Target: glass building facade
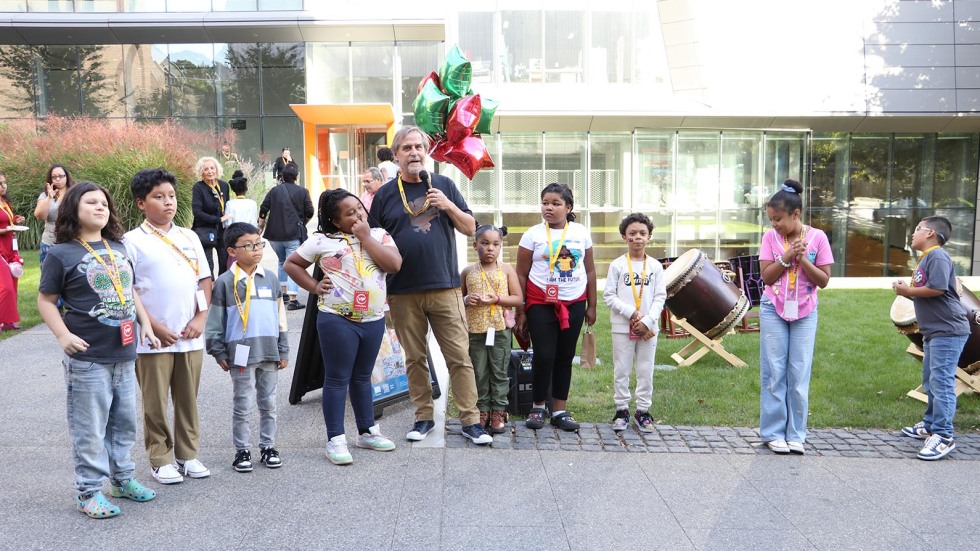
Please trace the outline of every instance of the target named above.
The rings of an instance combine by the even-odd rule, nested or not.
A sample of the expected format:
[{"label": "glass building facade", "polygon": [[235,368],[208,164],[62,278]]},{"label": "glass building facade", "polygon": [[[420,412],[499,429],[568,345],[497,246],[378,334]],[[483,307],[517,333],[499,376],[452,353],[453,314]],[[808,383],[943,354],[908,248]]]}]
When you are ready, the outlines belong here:
[{"label": "glass building facade", "polygon": [[[875,133],[814,131],[807,128],[680,127],[671,116],[630,121],[630,106],[641,98],[661,98],[672,89],[656,2],[574,2],[559,10],[541,0],[518,2],[500,0],[484,8],[471,8],[446,15],[444,39],[416,38],[281,42],[33,45],[0,45],[0,118],[43,118],[50,115],[104,117],[126,125],[168,119],[233,140],[236,152],[261,164],[270,162],[287,145],[302,165],[303,126],[290,104],[391,103],[397,124],[411,124],[417,82],[441,63],[447,46],[457,43],[473,63],[473,88],[501,96],[494,133],[482,136],[497,166],[468,179],[450,164],[434,167],[457,182],[479,221],[509,226],[507,259],[512,260],[521,231],[539,221],[539,191],[549,182],[565,182],[573,188],[579,220],[592,230],[599,272],[623,250],[617,223],[633,210],[649,213],[656,225],[649,252],[656,257],[674,257],[696,246],[717,260],[756,252],[768,221],[763,204],[787,177],[803,181],[806,190],[804,219],[828,233],[835,257],[834,276],[895,276],[908,274],[914,263],[907,237],[919,218],[937,213],[951,219],[956,230],[948,248],[960,274],[972,273],[980,140],[980,133]],[[209,0],[0,1],[0,13],[238,12],[314,10],[323,6],[299,0]],[[625,115],[595,115],[602,130],[583,130],[554,113],[538,128],[532,115],[508,111],[507,98],[540,97],[540,105],[586,97],[585,112],[597,106],[621,105]],[[323,184],[357,189],[358,178],[333,176]],[[362,172],[377,160],[362,154],[348,176]],[[354,144],[331,144],[333,156],[356,148]],[[383,143],[384,132],[371,134],[372,148]]]}]

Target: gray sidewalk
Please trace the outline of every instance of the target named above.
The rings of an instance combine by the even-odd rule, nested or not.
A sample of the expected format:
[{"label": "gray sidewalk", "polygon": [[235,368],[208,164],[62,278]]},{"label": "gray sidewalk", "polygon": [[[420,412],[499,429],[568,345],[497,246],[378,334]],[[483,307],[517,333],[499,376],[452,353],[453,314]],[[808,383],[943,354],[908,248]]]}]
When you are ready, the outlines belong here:
[{"label": "gray sidewalk", "polygon": [[[976,548],[975,519],[980,511],[980,486],[975,483],[978,436],[964,436],[954,459],[928,463],[913,459],[917,444],[883,431],[815,431],[811,445],[836,439],[839,446],[861,446],[866,439],[881,442],[862,450],[826,448],[804,457],[777,457],[760,448],[754,429],[661,426],[655,436],[609,435],[608,425],[587,426],[578,436],[528,435],[522,426],[499,438],[492,449],[478,449],[464,442],[452,420],[441,448],[432,436],[420,447],[402,440],[414,417],[406,402],[387,409],[379,423],[399,447],[389,454],[353,448],[354,466],[334,467],[324,457],[325,438],[318,391],[293,407],[286,401],[293,368],[280,372],[278,440],[285,466],[275,472],[258,465],[253,473],[239,475],[231,467],[231,384],[211,358],[206,356],[199,403],[203,430],[201,460],[212,469],[212,477],[162,488],[150,476],[140,434],[133,452],[139,479],[159,492],[156,500],[143,504],[117,500],[124,514],[112,520],[91,520],[74,510],[70,450],[65,417],[65,392],[58,345],[43,325],[0,343],[0,503],[4,504],[0,549],[134,548],[176,550],[275,549],[932,549],[944,544],[959,549]],[[290,345],[296,350],[303,311],[289,313]],[[829,456],[851,450],[856,457]]]}]

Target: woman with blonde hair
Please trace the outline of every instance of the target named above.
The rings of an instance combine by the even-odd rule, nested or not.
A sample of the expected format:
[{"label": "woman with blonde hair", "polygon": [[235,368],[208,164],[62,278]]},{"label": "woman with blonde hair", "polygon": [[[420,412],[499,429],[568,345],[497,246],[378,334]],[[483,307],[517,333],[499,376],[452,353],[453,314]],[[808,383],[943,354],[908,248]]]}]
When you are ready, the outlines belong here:
[{"label": "woman with blonde hair", "polygon": [[[192,228],[200,238],[208,263],[211,274],[215,277],[227,270],[227,253],[223,238],[223,223],[230,215],[225,214],[225,207],[230,197],[228,184],[220,179],[223,175],[222,165],[213,157],[206,157],[199,158],[194,167],[194,172],[201,179],[192,186],[192,207],[193,217]],[[215,275],[213,253],[214,249],[218,253],[218,271]]]}]

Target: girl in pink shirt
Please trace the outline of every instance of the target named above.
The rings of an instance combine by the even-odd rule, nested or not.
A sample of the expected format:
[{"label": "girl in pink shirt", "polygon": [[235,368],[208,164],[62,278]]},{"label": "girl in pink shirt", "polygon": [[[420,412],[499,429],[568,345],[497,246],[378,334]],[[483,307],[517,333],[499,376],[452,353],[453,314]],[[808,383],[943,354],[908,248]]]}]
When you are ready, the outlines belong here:
[{"label": "girl in pink shirt", "polygon": [[788,178],[766,204],[766,213],[773,227],[763,237],[759,255],[761,274],[766,285],[760,307],[760,375],[761,385],[760,408],[760,437],[777,454],[805,453],[806,422],[808,411],[808,393],[817,323],[817,289],[827,287],[833,258],[827,237],[823,231],[803,224],[800,218],[802,212],[801,183]]}]

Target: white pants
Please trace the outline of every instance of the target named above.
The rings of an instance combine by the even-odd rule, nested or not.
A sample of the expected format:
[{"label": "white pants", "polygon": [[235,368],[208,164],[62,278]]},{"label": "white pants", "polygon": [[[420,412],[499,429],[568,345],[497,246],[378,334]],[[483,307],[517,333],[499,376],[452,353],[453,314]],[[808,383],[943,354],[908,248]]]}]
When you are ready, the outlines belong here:
[{"label": "white pants", "polygon": [[628,408],[631,397],[629,386],[630,376],[635,360],[636,370],[636,406],[638,410],[649,410],[652,404],[653,382],[653,376],[657,343],[657,337],[647,340],[629,340],[629,333],[612,333],[614,371],[614,399],[617,410]]}]

